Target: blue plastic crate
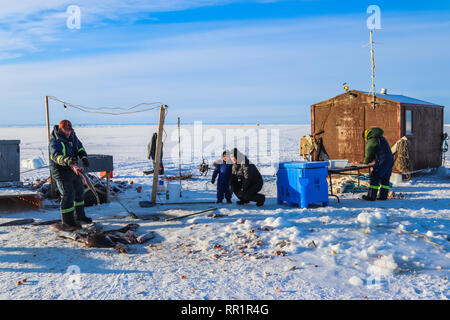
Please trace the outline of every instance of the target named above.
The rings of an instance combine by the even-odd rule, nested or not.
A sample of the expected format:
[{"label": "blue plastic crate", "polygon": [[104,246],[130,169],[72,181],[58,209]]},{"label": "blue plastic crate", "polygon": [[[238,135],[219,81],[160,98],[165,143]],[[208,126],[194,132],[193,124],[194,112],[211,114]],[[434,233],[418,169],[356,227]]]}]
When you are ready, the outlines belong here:
[{"label": "blue plastic crate", "polygon": [[329,166],[329,162],[327,161],[310,162],[302,161],[297,161],[295,162],[285,162],[279,163],[279,168],[296,169],[307,169],[320,168],[324,168]]},{"label": "blue plastic crate", "polygon": [[277,173],[277,200],[279,205],[285,202],[290,206],[298,206],[302,208],[306,208],[312,204],[320,204],[326,207],[329,203],[328,196],[328,186],[327,179],[329,162],[285,162],[279,164],[279,169]]}]

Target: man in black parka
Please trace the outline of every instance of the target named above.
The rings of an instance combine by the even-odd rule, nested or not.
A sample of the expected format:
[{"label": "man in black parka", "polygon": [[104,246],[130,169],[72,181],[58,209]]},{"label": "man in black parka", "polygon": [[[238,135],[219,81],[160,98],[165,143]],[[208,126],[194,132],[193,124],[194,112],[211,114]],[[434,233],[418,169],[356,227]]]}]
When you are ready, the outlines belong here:
[{"label": "man in black parka", "polygon": [[254,201],[257,206],[262,206],[265,201],[265,196],[259,193],[263,185],[263,180],[261,175],[255,165],[251,163],[246,156],[239,152],[237,148],[234,148],[230,153],[233,164],[231,178],[230,182],[231,190],[237,197],[239,200],[236,204],[242,205]]},{"label": "man in black parka", "polygon": [[79,157],[85,167],[89,166],[87,154],[81,142],[76,135],[69,120],[62,120],[57,127],[55,125],[51,135],[49,148],[50,156],[50,168],[52,176],[56,181],[59,190],[61,194],[61,201],[60,205],[63,228],[79,228],[80,224],[77,222],[90,223],[93,220],[85,215],[84,206],[84,188],[83,183],[79,174],[83,169],[78,166]]}]

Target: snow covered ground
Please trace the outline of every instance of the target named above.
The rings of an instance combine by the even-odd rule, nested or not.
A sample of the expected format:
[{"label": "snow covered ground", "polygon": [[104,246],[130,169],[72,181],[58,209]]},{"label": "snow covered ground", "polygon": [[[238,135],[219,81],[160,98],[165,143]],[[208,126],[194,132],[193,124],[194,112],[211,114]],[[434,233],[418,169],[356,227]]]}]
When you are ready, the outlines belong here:
[{"label": "snow covered ground", "polygon": [[[157,237],[144,245],[133,245],[129,254],[120,254],[112,249],[88,249],[77,243],[61,239],[47,226],[22,226],[0,227],[0,299],[448,299],[450,295],[448,278],[450,274],[450,178],[431,174],[420,176],[393,188],[405,195],[405,199],[394,199],[384,202],[367,203],[359,200],[360,194],[342,194],[340,204],[332,197],[328,207],[302,209],[277,205],[273,165],[262,162],[259,166],[266,180],[263,191],[267,198],[266,205],[261,208],[251,204],[242,207],[237,205],[217,205],[216,218],[204,214],[172,222],[158,221],[139,221],[139,232],[154,231]],[[179,205],[139,208],[138,201],[150,199],[152,177],[143,175],[142,171],[152,167],[146,158],[147,144],[156,126],[75,126],[77,134],[90,154],[108,154],[114,156],[114,180],[134,183],[125,193],[119,194],[121,201],[137,215],[177,216],[207,209],[216,205]],[[280,135],[279,149],[272,143],[270,149],[279,153],[280,161],[298,160],[299,138],[309,132],[309,125],[231,126],[217,125],[202,128],[210,135],[230,129],[256,130],[257,134],[266,129],[270,137]],[[210,184],[211,172],[205,177],[199,177],[198,166],[204,156],[210,164],[217,156],[194,148],[192,155],[184,151],[182,164],[184,173],[191,171],[196,179],[182,183],[184,201],[215,200],[215,186]],[[21,139],[21,160],[28,160],[40,157],[46,160],[46,131],[44,127],[0,127],[0,139]],[[118,227],[133,222],[117,201],[86,209],[88,214],[107,228]],[[164,163],[167,175],[178,175],[177,127],[169,124],[164,152]],[[32,218],[38,221],[59,219],[59,209],[43,209],[38,211],[18,211],[0,214],[0,223],[23,218]],[[48,177],[48,169],[32,170],[23,168],[22,182]],[[193,133],[193,126],[183,126],[184,130]],[[198,136],[192,135],[191,143],[198,142]],[[140,194],[135,190],[138,186],[144,187]],[[184,148],[190,144],[186,139],[183,143]],[[15,283],[25,278],[23,285]],[[210,145],[205,141],[204,150]]]}]

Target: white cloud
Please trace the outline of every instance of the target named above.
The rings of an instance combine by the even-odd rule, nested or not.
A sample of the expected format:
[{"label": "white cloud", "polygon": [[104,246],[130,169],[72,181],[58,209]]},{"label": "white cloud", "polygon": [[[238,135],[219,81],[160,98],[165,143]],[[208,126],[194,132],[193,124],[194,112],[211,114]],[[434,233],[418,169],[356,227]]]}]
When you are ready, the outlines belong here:
[{"label": "white cloud", "polygon": [[[303,123],[309,120],[309,105],[340,93],[342,82],[349,82],[352,88],[368,90],[370,85],[369,68],[369,49],[361,47],[368,39],[366,30],[354,16],[344,16],[289,20],[282,20],[224,23],[211,30],[211,23],[198,24],[195,29],[189,24],[179,24],[176,31],[169,36],[153,39],[136,49],[131,40],[120,44],[131,47],[127,52],[106,52],[79,56],[46,61],[0,65],[0,94],[3,108],[10,110],[0,123],[19,121],[23,123],[43,123],[43,99],[45,95],[54,95],[72,102],[92,106],[129,106],[145,101],[163,101],[171,106],[171,115],[178,114],[186,118],[204,116],[211,122],[232,121],[237,114],[243,117],[274,120],[273,108],[284,109],[277,117]],[[376,47],[378,87],[388,87],[392,93],[406,94],[448,106],[450,99],[449,94],[442,94],[450,83],[444,75],[450,72],[448,57],[440,53],[449,51],[450,45],[438,40],[446,32],[440,25],[424,26],[429,31],[416,35],[405,31],[410,24],[401,25],[385,20],[387,26],[395,26],[392,30],[378,33],[376,39],[384,44]],[[104,119],[78,114],[79,122],[100,122]],[[422,80],[436,79],[433,87],[422,87]],[[413,43],[424,43],[427,47],[410,49]],[[52,111],[51,117],[59,117],[57,111]],[[431,62],[429,58],[430,52],[434,55]],[[438,94],[445,100],[435,99]],[[68,50],[77,48],[63,47]]]},{"label": "white cloud", "polygon": [[[49,43],[60,39],[59,33],[66,28],[66,21],[69,16],[66,12],[68,6],[75,5],[81,7],[82,23],[101,24],[103,19],[110,19],[114,20],[127,19],[131,22],[144,17],[148,20],[148,13],[183,10],[205,6],[221,5],[240,1],[238,0],[125,0],[98,0],[94,1],[88,0],[20,0],[16,1],[6,0],[0,0],[0,31],[0,44],[10,41],[22,44],[18,46],[0,45],[0,59],[18,57],[30,51],[37,50]],[[253,0],[257,3],[261,0]]]},{"label": "white cloud", "polygon": [[[300,31],[319,26],[321,21],[306,20],[302,21],[274,21],[235,26],[227,23],[225,28],[212,31],[207,26],[203,29],[152,41],[141,50],[122,53],[106,53],[42,62],[18,63],[0,66],[0,75],[9,75],[0,79],[0,95],[3,101],[10,101],[18,109],[29,108],[29,116],[34,115],[37,120],[42,116],[40,105],[45,95],[54,95],[73,102],[92,106],[115,105],[127,106],[144,101],[163,101],[175,107],[202,109],[204,113],[215,113],[212,109],[217,108],[231,111],[231,115],[243,106],[256,107],[266,114],[272,113],[271,104],[307,106],[301,99],[314,99],[314,82],[303,81],[308,74],[310,79],[319,71],[311,61],[320,57],[328,61],[327,45],[316,41],[312,43],[298,43],[286,41],[285,37],[291,37]],[[179,25],[181,31],[187,28],[183,25]],[[190,110],[189,116],[194,116]],[[222,120],[216,117],[214,121]]]},{"label": "white cloud", "polygon": [[50,10],[60,10],[64,11],[70,5],[77,5],[84,9],[89,14],[105,15],[106,16],[114,14],[139,12],[144,10],[150,12],[172,11],[204,6],[225,4],[239,1],[237,0],[147,0],[98,0],[94,1],[88,0],[23,0],[18,1],[2,0],[0,3],[2,9],[0,15],[2,19],[10,17],[23,17],[29,15],[35,15]]}]

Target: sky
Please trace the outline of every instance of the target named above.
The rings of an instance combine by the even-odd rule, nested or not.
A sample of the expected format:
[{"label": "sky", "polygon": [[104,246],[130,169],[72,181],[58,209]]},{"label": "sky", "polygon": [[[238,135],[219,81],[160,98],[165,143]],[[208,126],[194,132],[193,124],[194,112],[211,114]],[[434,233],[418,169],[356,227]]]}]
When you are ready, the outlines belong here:
[{"label": "sky", "polygon": [[[347,82],[351,89],[370,91],[371,75],[368,20],[374,12],[366,12],[370,4],[380,7],[380,29],[375,30],[376,89],[387,88],[389,93],[405,95],[445,106],[445,122],[450,124],[450,1],[435,0],[421,1],[404,1],[258,0],[96,0],[0,0],[0,125],[46,125],[44,96],[54,96],[64,101],[88,107],[131,107],[142,102],[161,102],[169,106],[166,123],[176,123],[178,116],[184,124],[199,121],[206,123],[241,123],[308,124],[310,120],[310,105],[343,93],[342,83]],[[70,119],[75,124],[99,124],[156,123],[159,117],[156,110],[130,115],[115,116],[87,113],[71,108],[65,109],[62,103],[50,100],[50,122],[55,123],[62,119]],[[80,16],[69,10],[74,6],[79,9]]]}]

